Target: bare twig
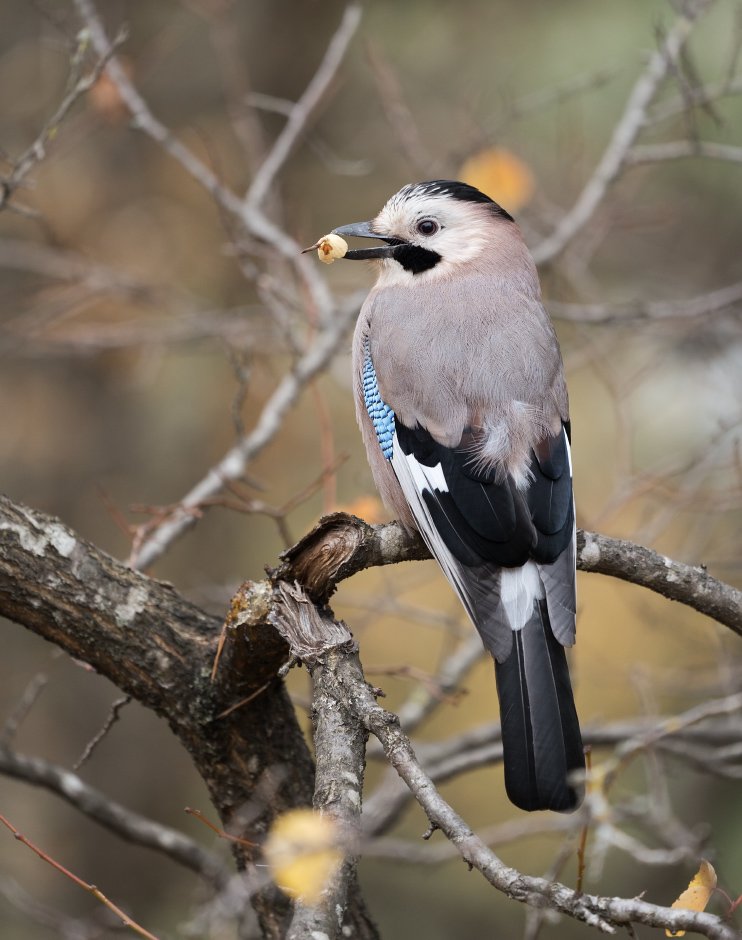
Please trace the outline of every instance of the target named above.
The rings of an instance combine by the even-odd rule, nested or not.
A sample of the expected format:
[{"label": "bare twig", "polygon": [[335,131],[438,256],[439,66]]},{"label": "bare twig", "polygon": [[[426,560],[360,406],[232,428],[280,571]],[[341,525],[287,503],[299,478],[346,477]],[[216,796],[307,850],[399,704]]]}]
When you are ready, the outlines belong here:
[{"label": "bare twig", "polygon": [[51,931],[61,940],[104,940],[113,928],[121,927],[118,920],[107,908],[97,908],[86,918],[71,916],[41,901],[29,893],[15,880],[9,877],[0,876],[0,895],[16,910],[31,922],[39,925]]},{"label": "bare twig", "polygon": [[140,815],[116,802],[91,786],[74,773],[40,758],[25,756],[0,746],[0,773],[56,794],[86,816],[131,843],[155,850],[195,872],[217,888],[222,887],[228,877],[225,868],[218,858],[178,831]]},{"label": "bare twig", "polygon": [[[328,168],[334,174],[343,176],[360,176],[368,174],[372,167],[371,161],[364,159],[355,160],[344,158],[337,154],[326,141],[315,132],[307,132],[306,144]],[[254,92],[247,97],[247,101],[253,108],[286,116],[290,115],[295,105],[294,101],[268,94]]]},{"label": "bare twig", "polygon": [[16,736],[21,725],[32,708],[48,682],[48,676],[43,673],[38,673],[27,685],[22,695],[6,719],[0,732],[0,749],[9,746]]},{"label": "bare twig", "polygon": [[635,146],[626,154],[625,165],[631,166],[675,160],[685,158],[703,158],[738,163],[742,163],[742,147],[707,141],[698,141],[690,139]]},{"label": "bare twig", "polygon": [[[599,726],[586,726],[583,730],[583,742],[591,748],[619,747],[628,741],[641,742],[651,741],[651,746],[706,773],[736,779],[742,778],[742,755],[736,747],[739,737],[739,727],[731,724],[707,723],[695,732],[694,726],[680,723],[678,715],[666,718],[625,720]],[[450,781],[460,775],[501,762],[503,754],[499,723],[489,723],[434,743],[416,743],[416,750],[430,778],[438,785]],[[365,801],[363,823],[365,835],[378,835],[387,831],[400,817],[411,801],[412,794],[391,771]],[[671,732],[658,733],[658,729],[674,729],[676,723],[680,726]]]},{"label": "bare twig", "polygon": [[0,815],[0,823],[12,832],[15,838],[30,849],[40,858],[93,896],[119,918],[122,924],[147,940],[158,940],[155,936],[127,915],[94,885],[86,882],[74,874],[37,846],[15,828],[4,816]]},{"label": "bare twig", "polygon": [[121,711],[124,707],[132,701],[131,696],[127,695],[116,700],[112,705],[108,715],[102,727],[87,744],[78,760],[73,766],[73,771],[78,771],[91,756],[95,749],[104,739],[114,724],[119,720]]},{"label": "bare twig", "polygon": [[742,302],[742,282],[735,283],[694,297],[665,301],[639,301],[615,305],[607,304],[586,304],[566,303],[549,299],[548,303],[549,311],[555,318],[584,323],[613,323],[622,324],[648,320],[670,320],[698,318],[725,311]]},{"label": "bare twig", "polygon": [[644,125],[648,109],[661,85],[666,78],[672,62],[676,61],[691,33],[697,20],[709,7],[712,0],[693,0],[684,4],[681,13],[656,51],[650,57],[647,65],[632,89],[621,117],[615,126],[609,143],[593,173],[572,207],[562,218],[553,233],[536,246],[533,253],[537,264],[543,265],[552,261],[560,255],[574,238],[587,224],[605,197],[610,186],[617,178],[625,165],[627,156]]},{"label": "bare twig", "polygon": [[245,197],[245,211],[248,213],[262,205],[276,177],[305,129],[310,118],[336,74],[361,20],[362,8],[360,4],[353,2],[346,7],[339,26],[328,46],[323,59],[301,97],[292,108],[287,121],[272,149],[255,175]]},{"label": "bare twig", "polygon": [[729,716],[740,713],[742,709],[742,692],[702,703],[679,715],[657,724],[646,732],[623,742],[617,749],[615,763],[607,773],[606,786],[613,780],[618,769],[623,766],[639,753],[651,747],[663,737],[675,734],[684,729],[717,716]]},{"label": "bare twig", "polygon": [[431,153],[422,140],[414,115],[406,103],[398,77],[384,56],[379,46],[369,40],[366,44],[366,53],[377,88],[386,119],[407,161],[415,173],[424,178],[441,176],[442,171],[441,164]]},{"label": "bare twig", "polygon": [[387,758],[424,810],[431,824],[442,831],[455,846],[463,859],[482,874],[487,881],[510,898],[528,904],[543,904],[607,933],[615,933],[619,926],[636,922],[672,930],[691,929],[716,940],[736,940],[738,932],[715,916],[661,907],[638,899],[614,898],[580,894],[561,884],[525,875],[504,864],[484,843],[440,795],[432,781],[419,764],[409,741],[400,729],[397,717],[379,707],[366,684],[356,654],[347,653],[339,659],[333,674],[340,692],[366,726],[382,743]]},{"label": "bare twig", "polygon": [[57,135],[62,124],[76,102],[96,84],[115,51],[126,39],[125,33],[121,31],[106,50],[99,53],[99,58],[88,74],[83,75],[82,71],[91,36],[84,30],[77,37],[77,47],[70,62],[70,72],[64,97],[52,115],[48,119],[32,144],[13,162],[10,174],[6,177],[0,177],[0,210],[8,206],[14,194],[34,167],[45,159],[50,145]]},{"label": "bare twig", "polygon": [[312,379],[325,368],[339,348],[351,323],[355,319],[361,298],[354,297],[346,301],[335,321],[320,334],[314,344],[300,359],[293,371],[284,376],[264,407],[254,428],[234,445],[214,467],[186,494],[172,514],[150,532],[133,556],[132,565],[144,570],[158,559],[171,543],[191,527],[196,519],[194,512],[223,488],[227,481],[240,479],[249,463],[275,436],[281,428],[283,418]]},{"label": "bare twig", "polygon": [[[114,55],[109,58],[107,72],[134,118],[135,126],[153,139],[175,159],[214,197],[221,208],[238,217],[251,235],[265,241],[291,262],[307,291],[323,329],[289,374],[285,376],[269,399],[252,431],[239,439],[237,443],[180,502],[176,510],[157,525],[150,526],[143,540],[132,552],[132,564],[139,568],[147,568],[157,560],[173,541],[195,524],[199,507],[220,491],[226,481],[240,479],[249,463],[280,429],[284,416],[314,377],[325,368],[339,347],[360,303],[360,299],[350,298],[338,310],[322,276],[317,273],[311,261],[301,256],[299,245],[265,216],[260,207],[269,186],[291,150],[309,115],[335,72],[359,21],[361,9],[354,3],[348,9],[317,73],[293,111],[293,115],[258,173],[246,199],[242,200],[216,177],[214,173],[156,119]],[[88,28],[94,46],[100,54],[110,55],[110,44],[92,0],[74,0],[78,12]]]},{"label": "bare twig", "polygon": [[234,835],[217,826],[207,819],[203,813],[199,810],[191,807],[185,807],[184,812],[196,819],[204,825],[220,838],[244,846],[255,847],[256,843],[251,841]]},{"label": "bare twig", "polygon": [[650,110],[647,116],[647,125],[653,125],[684,113],[690,105],[694,107],[703,107],[722,98],[742,94],[742,75],[738,75],[717,83],[711,83],[704,86],[690,89],[690,95],[680,95],[660,103]]},{"label": "bare twig", "polygon": [[231,189],[160,121],[154,115],[145,101],[139,93],[115,55],[111,55],[111,44],[92,0],[74,0],[78,13],[88,28],[92,43],[99,55],[110,56],[105,71],[117,89],[122,101],[132,115],[134,127],[145,134],[161,147],[177,162],[213,197],[221,209],[238,219],[252,236],[265,242],[290,262],[299,276],[314,306],[328,319],[334,308],[333,300],[322,277],[316,271],[311,261],[301,256],[301,246],[267,217],[257,205],[251,205],[248,210],[243,200]]},{"label": "bare twig", "polygon": [[[581,829],[577,852],[578,865],[576,885],[577,894],[582,892],[586,865],[585,860],[586,847],[588,838],[590,821],[588,819]],[[586,770],[589,776],[592,765],[591,747],[585,747],[585,760]]]}]

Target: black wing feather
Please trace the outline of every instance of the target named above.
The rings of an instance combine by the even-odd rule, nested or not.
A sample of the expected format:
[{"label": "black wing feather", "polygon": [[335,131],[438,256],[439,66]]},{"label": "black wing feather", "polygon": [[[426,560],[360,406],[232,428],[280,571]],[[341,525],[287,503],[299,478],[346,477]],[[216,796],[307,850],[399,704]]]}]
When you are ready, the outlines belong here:
[{"label": "black wing feather", "polygon": [[530,461],[531,485],[523,492],[519,491],[510,475],[499,480],[494,469],[482,469],[473,457],[470,447],[449,448],[440,444],[423,428],[409,429],[396,419],[397,438],[402,451],[426,467],[440,466],[449,492],[424,492],[423,496],[436,526],[447,547],[458,561],[469,567],[489,561],[503,567],[519,567],[531,559],[544,564],[552,563],[565,549],[571,540],[574,521],[571,478],[565,434],[545,438]]},{"label": "black wing feather", "polygon": [[396,428],[399,445],[406,455],[412,455],[418,463],[428,467],[440,465],[449,491],[424,492],[423,496],[436,526],[447,547],[458,561],[467,566],[478,565],[485,561],[508,567],[516,567],[528,561],[536,541],[536,535],[526,502],[509,477],[498,483],[493,472],[476,472],[471,452],[463,448],[449,448],[440,444],[423,428],[408,429],[397,419]]},{"label": "black wing feather", "polygon": [[[409,429],[396,419],[397,444],[405,457],[427,469],[424,487],[417,476],[417,496],[436,532],[425,536],[437,553],[495,661],[502,727],[506,789],[510,800],[523,809],[569,811],[577,806],[581,797],[570,776],[584,767],[584,757],[563,642],[574,641],[573,549],[574,515],[568,445],[568,430],[540,441],[531,456],[529,485],[520,491],[512,478],[476,462],[469,439],[466,446],[451,449],[436,442],[424,428]],[[547,599],[535,601],[528,621],[519,629],[512,629],[501,601],[502,568],[516,568],[535,561]],[[551,605],[557,630],[556,636],[548,613]]]}]

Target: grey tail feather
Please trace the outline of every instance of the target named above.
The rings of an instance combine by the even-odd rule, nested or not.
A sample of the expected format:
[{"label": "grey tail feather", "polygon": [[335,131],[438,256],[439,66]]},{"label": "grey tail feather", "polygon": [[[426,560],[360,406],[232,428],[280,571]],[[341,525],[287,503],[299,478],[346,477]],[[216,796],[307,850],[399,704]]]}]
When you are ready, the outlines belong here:
[{"label": "grey tail feather", "polygon": [[564,648],[554,636],[549,621],[545,601],[534,604],[534,613],[522,630],[513,632],[513,648],[505,662],[495,662],[495,668],[501,717],[505,783],[508,798],[517,806],[527,811],[548,809],[563,812],[573,811],[583,799],[580,785],[571,776],[584,768],[584,754]]}]

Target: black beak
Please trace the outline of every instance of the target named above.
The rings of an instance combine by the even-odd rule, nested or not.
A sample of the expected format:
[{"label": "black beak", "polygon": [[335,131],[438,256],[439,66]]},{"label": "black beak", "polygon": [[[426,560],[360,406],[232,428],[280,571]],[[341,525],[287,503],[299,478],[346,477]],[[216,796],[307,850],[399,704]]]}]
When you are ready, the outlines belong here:
[{"label": "black beak", "polygon": [[394,257],[394,249],[402,241],[398,238],[381,235],[371,230],[371,222],[354,223],[334,229],[333,233],[343,237],[347,236],[378,239],[389,244],[372,248],[349,250],[344,257],[351,260],[364,260]]}]

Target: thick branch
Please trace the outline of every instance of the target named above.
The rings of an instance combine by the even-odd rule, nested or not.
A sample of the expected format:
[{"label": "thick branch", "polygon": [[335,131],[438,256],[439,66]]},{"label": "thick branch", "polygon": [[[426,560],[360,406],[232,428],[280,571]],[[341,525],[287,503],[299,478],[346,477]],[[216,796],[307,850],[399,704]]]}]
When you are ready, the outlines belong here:
[{"label": "thick branch", "polygon": [[[277,813],[312,801],[313,764],[287,692],[275,676],[287,648],[270,627],[250,635],[250,670],[238,668],[246,637],[227,645],[216,683],[210,677],[221,624],[180,596],[172,587],[130,570],[80,538],[57,520],[0,497],[0,614],[22,624],[94,668],[126,692],[164,717],[190,754],[224,823],[257,842]],[[271,898],[256,900],[266,936],[280,938],[288,908]],[[225,709],[263,687],[262,692],[240,708],[220,718]],[[240,862],[249,864],[252,850],[245,849]],[[251,818],[242,821],[241,812],[251,805]]]},{"label": "thick branch", "polygon": [[[367,731],[339,696],[332,674],[344,650],[356,647],[347,629],[325,611],[315,607],[301,589],[279,582],[274,598],[275,608],[274,621],[281,620],[280,631],[288,638],[293,652],[309,663],[313,681],[312,717],[316,765],[313,807],[333,820],[344,860],[324,891],[321,903],[314,907],[297,904],[287,940],[312,940],[317,937],[339,938],[345,935],[349,890],[356,884]],[[367,923],[368,936],[377,936],[371,921]],[[311,632],[313,649],[308,648],[306,639]]]},{"label": "thick branch", "polygon": [[608,575],[639,585],[692,608],[726,626],[742,637],[742,591],[710,576],[704,566],[693,566],[675,561],[653,550],[626,540],[616,539],[596,533],[582,532],[578,534],[578,548],[577,563],[580,570]]},{"label": "thick branch", "polygon": [[[180,596],[173,588],[129,569],[86,542],[55,519],[0,497],[0,614],[22,624],[93,667],[123,690],[167,719],[173,731],[188,750],[226,827],[258,844],[276,814],[312,801],[314,766],[278,670],[287,657],[288,647],[267,620],[271,607],[271,587],[264,582],[237,595],[225,629],[226,639],[214,681],[211,674],[222,624]],[[291,907],[282,895],[270,889],[253,898],[265,937],[278,939],[284,935]],[[354,885],[347,914],[359,938],[373,938],[360,897]],[[240,850],[240,864],[251,864],[257,850],[247,847]]]}]

